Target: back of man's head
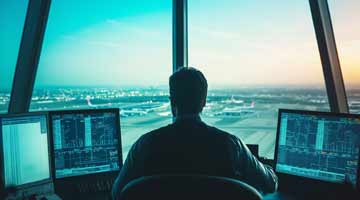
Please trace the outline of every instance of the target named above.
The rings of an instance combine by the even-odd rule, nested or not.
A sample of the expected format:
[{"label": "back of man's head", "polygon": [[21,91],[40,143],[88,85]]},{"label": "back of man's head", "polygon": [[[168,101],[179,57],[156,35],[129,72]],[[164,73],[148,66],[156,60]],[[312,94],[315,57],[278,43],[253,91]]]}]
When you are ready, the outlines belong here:
[{"label": "back of man's head", "polygon": [[177,114],[196,114],[200,113],[205,105],[206,101],[207,91],[207,81],[203,74],[198,70],[194,68],[187,68],[183,67],[170,76],[169,80],[170,92],[170,98],[173,108],[175,105]]}]

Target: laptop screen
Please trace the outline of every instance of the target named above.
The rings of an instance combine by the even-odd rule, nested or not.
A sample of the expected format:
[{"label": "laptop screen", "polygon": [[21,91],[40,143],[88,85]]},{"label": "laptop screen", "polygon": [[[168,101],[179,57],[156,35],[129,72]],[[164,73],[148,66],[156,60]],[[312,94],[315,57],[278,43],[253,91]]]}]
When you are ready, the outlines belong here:
[{"label": "laptop screen", "polygon": [[61,178],[99,173],[116,171],[120,170],[122,163],[122,159],[120,134],[119,113],[119,109],[115,109],[111,110],[96,110],[56,112],[50,112],[52,126],[54,155],[55,163],[55,174],[56,178]]},{"label": "laptop screen", "polygon": [[22,185],[50,179],[49,155],[48,146],[48,137],[47,118],[46,114],[25,114],[27,115],[5,116],[1,116],[0,121],[1,127],[0,131],[2,152],[3,165],[4,183],[5,187],[12,186],[18,186]]},{"label": "laptop screen", "polygon": [[279,110],[279,117],[276,150],[276,171],[282,173],[300,176],[315,179],[331,182],[335,182],[342,183],[346,181],[356,186],[358,169],[360,134],[360,117],[355,115],[340,115],[327,113],[303,111]]}]

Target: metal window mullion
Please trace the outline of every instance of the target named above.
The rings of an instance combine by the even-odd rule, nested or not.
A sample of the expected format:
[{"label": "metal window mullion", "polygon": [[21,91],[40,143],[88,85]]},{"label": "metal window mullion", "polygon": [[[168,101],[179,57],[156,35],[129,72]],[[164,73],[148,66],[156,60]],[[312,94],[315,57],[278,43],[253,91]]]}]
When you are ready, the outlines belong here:
[{"label": "metal window mullion", "polygon": [[309,0],[313,22],[317,40],[320,55],[323,69],[324,76],[326,87],[330,108],[332,112],[347,113],[349,111],[348,107],[347,100],[340,63],[338,56],[334,34],[327,0]]},{"label": "metal window mullion", "polygon": [[173,0],[173,55],[173,72],[174,72],[181,67],[187,67],[188,65],[188,33],[187,4],[187,0]]},{"label": "metal window mullion", "polygon": [[46,26],[51,0],[29,0],[27,12],[24,26],[19,50],[15,72],[13,81],[11,94],[9,106],[8,111],[10,113],[19,113],[26,112],[29,110],[37,69],[39,59],[41,50],[44,33]]}]

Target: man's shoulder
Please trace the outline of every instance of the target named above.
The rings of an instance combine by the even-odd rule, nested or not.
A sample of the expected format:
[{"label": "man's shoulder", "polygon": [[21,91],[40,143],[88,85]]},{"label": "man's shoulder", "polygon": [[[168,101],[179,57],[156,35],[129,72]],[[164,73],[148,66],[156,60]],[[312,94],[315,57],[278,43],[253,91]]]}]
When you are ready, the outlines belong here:
[{"label": "man's shoulder", "polygon": [[216,134],[226,137],[233,138],[237,138],[236,136],[226,131],[210,125],[206,125],[208,129],[208,131],[213,133]]},{"label": "man's shoulder", "polygon": [[163,135],[171,130],[168,130],[171,128],[171,124],[164,126],[153,130],[144,134],[138,138],[134,144],[132,145],[131,152],[133,151],[137,151],[141,148],[142,150],[145,146],[149,146],[152,142],[150,142],[155,140],[153,139],[160,137],[158,136]]},{"label": "man's shoulder", "polygon": [[[169,136],[172,133],[178,132],[178,128],[175,123],[158,128],[146,133],[140,137],[138,141],[142,143],[147,142],[145,141],[153,140],[156,138],[160,139],[161,138]],[[201,132],[205,134],[210,136],[210,135],[214,136],[219,139],[225,139],[230,140],[235,142],[241,139],[236,136],[226,131],[202,122],[201,125],[203,130]]]},{"label": "man's shoulder", "polygon": [[168,124],[168,125],[158,128],[146,133],[139,138],[139,140],[142,139],[140,140],[145,140],[149,138],[151,138],[165,134],[169,132],[171,132],[172,126],[172,124]]},{"label": "man's shoulder", "polygon": [[241,148],[239,147],[244,146],[244,143],[241,138],[240,138],[233,134],[226,131],[213,126],[207,125],[209,132],[213,132],[214,134],[219,136],[219,140],[220,139],[224,141],[229,145],[236,148]]}]

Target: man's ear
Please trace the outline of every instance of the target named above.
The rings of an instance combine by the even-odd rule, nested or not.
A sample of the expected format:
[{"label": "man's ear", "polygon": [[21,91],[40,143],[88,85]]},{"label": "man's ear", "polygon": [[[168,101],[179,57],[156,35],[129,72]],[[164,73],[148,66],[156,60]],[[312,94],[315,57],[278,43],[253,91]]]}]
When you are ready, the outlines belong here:
[{"label": "man's ear", "polygon": [[202,109],[203,108],[206,106],[207,96],[207,92],[206,90],[204,97],[204,98],[201,105],[202,105]]},{"label": "man's ear", "polygon": [[206,106],[206,98],[204,98],[201,103],[201,106],[204,107]]},{"label": "man's ear", "polygon": [[176,105],[175,100],[175,99],[170,96],[169,98],[171,105],[171,106],[175,106]]},{"label": "man's ear", "polygon": [[204,107],[205,107],[206,103],[206,99],[204,100],[202,100],[201,105],[200,112],[202,112]]},{"label": "man's ear", "polygon": [[177,111],[176,104],[174,98],[169,97],[171,107],[171,111],[174,117],[178,116],[177,115]]}]

